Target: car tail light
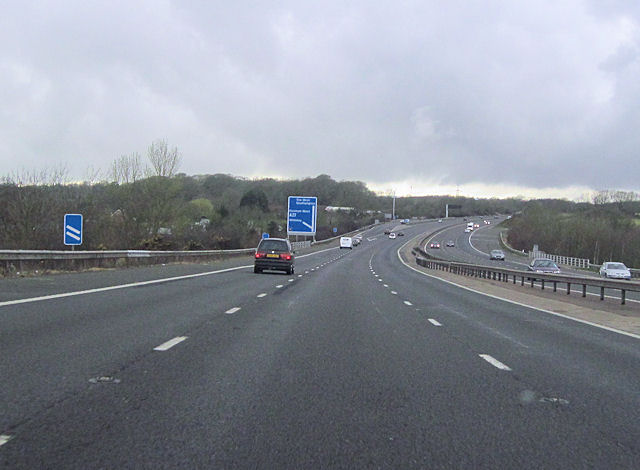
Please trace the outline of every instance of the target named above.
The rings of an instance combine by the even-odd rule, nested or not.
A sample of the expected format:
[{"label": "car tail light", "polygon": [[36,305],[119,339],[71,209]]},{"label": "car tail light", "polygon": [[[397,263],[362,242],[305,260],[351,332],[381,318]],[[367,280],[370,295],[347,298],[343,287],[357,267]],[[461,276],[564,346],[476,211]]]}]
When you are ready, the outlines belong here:
[{"label": "car tail light", "polygon": [[255,258],[258,259],[267,257],[265,252],[256,252],[255,254]]},{"label": "car tail light", "polygon": [[287,253],[282,253],[284,254],[280,254],[280,258],[288,261],[292,259],[292,255]]}]

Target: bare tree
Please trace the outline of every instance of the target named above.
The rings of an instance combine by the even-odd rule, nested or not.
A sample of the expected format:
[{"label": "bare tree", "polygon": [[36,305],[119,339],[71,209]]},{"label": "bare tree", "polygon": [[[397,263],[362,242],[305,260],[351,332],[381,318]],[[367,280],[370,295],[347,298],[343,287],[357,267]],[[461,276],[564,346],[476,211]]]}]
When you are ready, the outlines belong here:
[{"label": "bare tree", "polygon": [[638,193],[633,192],[631,191],[629,192],[617,190],[618,191],[610,190],[599,190],[592,198],[592,202],[595,204],[618,203],[625,202],[637,201],[639,197]]},{"label": "bare tree", "polygon": [[112,180],[119,184],[133,183],[142,176],[143,172],[140,153],[135,152],[128,155],[122,155],[120,158],[116,159],[112,162],[111,175]]},{"label": "bare tree", "polygon": [[94,167],[95,166],[91,165],[87,167],[84,180],[85,184],[93,185],[105,180],[104,173],[102,169]]},{"label": "bare tree", "polygon": [[173,147],[173,149],[169,149],[166,140],[157,140],[152,143],[148,150],[148,157],[151,164],[150,172],[150,176],[154,176],[171,177],[175,175],[181,163],[182,158],[178,151],[177,147]]},{"label": "bare tree", "polygon": [[50,167],[46,167],[40,170],[33,169],[29,170],[24,168],[15,171],[1,178],[5,184],[11,184],[22,187],[23,186],[61,185],[69,182],[68,168],[65,163]]}]

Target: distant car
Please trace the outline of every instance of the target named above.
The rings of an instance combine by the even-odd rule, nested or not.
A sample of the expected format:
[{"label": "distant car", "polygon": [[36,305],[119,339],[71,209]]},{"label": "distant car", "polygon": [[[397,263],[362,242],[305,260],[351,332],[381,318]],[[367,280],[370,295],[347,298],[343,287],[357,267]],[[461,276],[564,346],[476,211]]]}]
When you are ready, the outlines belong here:
[{"label": "distant car", "polygon": [[405,235],[404,232],[400,231],[398,233],[397,231],[397,236],[403,236]]},{"label": "distant car", "polygon": [[449,240],[446,244],[447,247],[453,247],[455,246],[455,242],[453,240]]},{"label": "distant car", "polygon": [[392,232],[390,233],[389,234],[389,239],[395,239],[396,237],[396,233]]},{"label": "distant car", "polygon": [[432,249],[439,249],[440,247],[440,243],[438,242],[431,242],[429,246]]},{"label": "distant car", "polygon": [[353,239],[350,237],[341,237],[340,240],[340,249],[352,249],[353,247]]},{"label": "distant car", "polygon": [[479,224],[477,223],[476,222],[473,226],[473,228],[479,228]]},{"label": "distant car", "polygon": [[560,269],[555,262],[549,259],[541,258],[535,258],[528,267],[529,270],[540,273],[552,273],[556,274],[560,273]]},{"label": "distant car", "polygon": [[294,273],[294,252],[288,239],[272,238],[261,239],[254,256],[254,273],[260,273],[264,270],[273,270],[284,271],[290,275]]},{"label": "distant car", "polygon": [[389,235],[391,233],[390,229],[385,229],[384,232],[385,235]]},{"label": "distant car", "polygon": [[631,280],[631,273],[629,269],[623,263],[617,262],[605,262],[600,268],[599,272],[602,277],[616,279],[622,279]]},{"label": "distant car", "polygon": [[438,223],[442,223],[443,221],[444,220],[440,219],[439,218]]},{"label": "distant car", "polygon": [[498,249],[494,250],[491,250],[490,255],[490,259],[493,260],[500,260],[504,261],[505,259],[505,255],[503,251]]}]

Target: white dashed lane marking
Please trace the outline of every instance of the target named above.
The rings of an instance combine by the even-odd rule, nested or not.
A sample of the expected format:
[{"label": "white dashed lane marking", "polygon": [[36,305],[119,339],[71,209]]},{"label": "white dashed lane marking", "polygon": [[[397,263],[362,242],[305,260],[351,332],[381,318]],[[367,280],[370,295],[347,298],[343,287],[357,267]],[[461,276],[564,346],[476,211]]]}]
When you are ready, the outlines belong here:
[{"label": "white dashed lane marking", "polygon": [[388,284],[383,284],[384,287],[387,288],[389,287]]},{"label": "white dashed lane marking", "polygon": [[434,319],[429,318],[431,319],[428,319],[429,322],[435,326],[441,326],[443,325],[436,320]]},{"label": "white dashed lane marking", "polygon": [[276,285],[276,289],[277,287],[278,289],[283,287],[283,285]]},{"label": "white dashed lane marking", "polygon": [[492,365],[497,368],[503,370],[507,371],[511,371],[512,369],[506,365],[489,355],[485,354],[479,354],[479,356]]},{"label": "white dashed lane marking", "polygon": [[234,307],[224,312],[227,314],[232,314],[242,309],[239,307]]},{"label": "white dashed lane marking", "polygon": [[397,295],[397,292],[392,290],[391,293],[393,295]]},{"label": "white dashed lane marking", "polygon": [[260,298],[264,297],[268,294],[264,293],[260,293],[262,294],[258,294],[257,297]]},{"label": "white dashed lane marking", "polygon": [[155,351],[165,351],[182,342],[186,340],[189,337],[183,336],[181,337],[177,337],[170,340],[154,348]]},{"label": "white dashed lane marking", "polygon": [[11,440],[13,436],[9,435],[2,434],[1,436],[0,434],[0,446],[4,445],[5,444]]},{"label": "white dashed lane marking", "polygon": [[405,300],[404,303],[409,306],[410,306],[414,305],[409,301]]}]

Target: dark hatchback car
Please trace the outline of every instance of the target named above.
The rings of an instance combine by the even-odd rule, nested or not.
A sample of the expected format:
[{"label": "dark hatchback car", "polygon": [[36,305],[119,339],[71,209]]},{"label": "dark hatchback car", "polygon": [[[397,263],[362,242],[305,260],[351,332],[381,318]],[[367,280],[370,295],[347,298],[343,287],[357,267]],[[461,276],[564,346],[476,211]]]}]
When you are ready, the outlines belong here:
[{"label": "dark hatchback car", "polygon": [[273,270],[284,271],[289,275],[294,273],[294,252],[289,241],[290,240],[277,238],[268,238],[261,240],[256,250],[254,264],[254,273],[260,273],[264,270]]}]

